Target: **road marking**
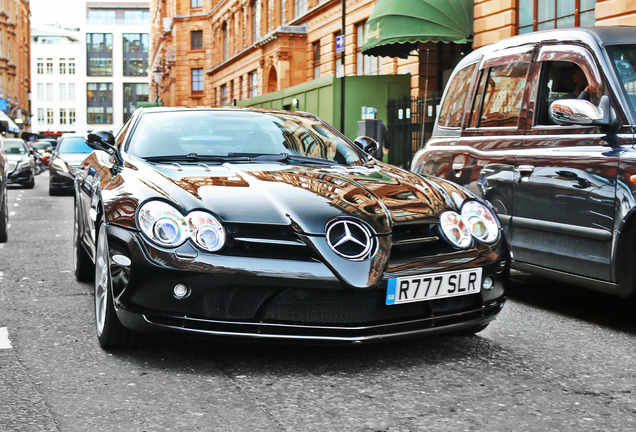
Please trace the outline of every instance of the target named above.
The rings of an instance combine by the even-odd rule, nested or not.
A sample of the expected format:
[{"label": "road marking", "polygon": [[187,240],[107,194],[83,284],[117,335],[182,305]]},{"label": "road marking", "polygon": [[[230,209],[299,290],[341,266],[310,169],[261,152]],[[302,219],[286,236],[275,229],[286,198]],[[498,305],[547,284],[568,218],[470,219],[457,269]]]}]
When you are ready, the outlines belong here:
[{"label": "road marking", "polygon": [[9,215],[10,217],[15,215],[17,213],[15,212],[10,212]]},{"label": "road marking", "polygon": [[11,349],[12,347],[11,343],[9,339],[8,330],[6,327],[0,327],[0,349]]},{"label": "road marking", "polygon": [[[4,272],[0,271],[0,282],[2,282],[3,278],[3,273]],[[0,244],[0,249],[4,247],[4,244]]]}]

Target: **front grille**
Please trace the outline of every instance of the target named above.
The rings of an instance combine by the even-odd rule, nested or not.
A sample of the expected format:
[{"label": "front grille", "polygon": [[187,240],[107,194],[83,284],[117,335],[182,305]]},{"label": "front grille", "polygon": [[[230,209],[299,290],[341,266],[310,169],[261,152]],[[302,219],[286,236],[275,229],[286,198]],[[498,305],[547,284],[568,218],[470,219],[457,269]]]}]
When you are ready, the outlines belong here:
[{"label": "front grille", "polygon": [[235,286],[213,289],[203,294],[193,301],[186,316],[193,319],[296,325],[353,326],[400,322],[413,319],[437,317],[481,307],[481,296],[475,295],[436,300],[429,302],[419,302],[389,306],[385,305],[385,289],[372,289],[348,291],[317,289]]},{"label": "front grille", "polygon": [[229,223],[225,225],[228,236],[228,245],[220,253],[230,254],[234,256],[241,256],[257,258],[266,258],[288,260],[316,260],[317,258],[307,247],[290,225],[245,224]]},{"label": "front grille", "polygon": [[451,253],[456,250],[440,235],[438,223],[409,223],[411,224],[396,225],[393,227],[392,236],[393,245],[391,251],[391,260],[395,261],[400,260],[406,260],[426,256],[441,254]]}]

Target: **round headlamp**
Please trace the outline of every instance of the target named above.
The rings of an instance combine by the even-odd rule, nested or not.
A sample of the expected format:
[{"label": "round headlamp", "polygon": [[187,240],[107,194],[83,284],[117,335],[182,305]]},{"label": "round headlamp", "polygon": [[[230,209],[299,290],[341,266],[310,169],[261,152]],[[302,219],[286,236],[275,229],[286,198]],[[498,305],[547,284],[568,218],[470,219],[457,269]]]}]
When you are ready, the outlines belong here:
[{"label": "round headlamp", "polygon": [[441,229],[446,239],[456,246],[462,248],[468,248],[472,243],[471,233],[470,233],[463,220],[461,215],[451,210],[448,210],[441,213],[440,218],[440,223]]},{"label": "round headlamp", "polygon": [[138,225],[143,233],[151,240],[161,246],[168,247],[175,247],[184,243],[188,235],[188,231],[185,219],[178,210],[166,202],[160,201],[147,201],[139,210],[137,216]]},{"label": "round headlamp", "polygon": [[188,214],[187,219],[189,228],[191,233],[190,235],[196,245],[205,250],[212,252],[217,251],[222,248],[225,242],[225,230],[219,221],[209,213],[201,211],[195,211]]},{"label": "round headlamp", "polygon": [[476,201],[466,201],[462,207],[461,214],[466,226],[471,235],[480,241],[486,243],[494,243],[499,237],[499,224],[498,220],[491,210],[484,205]]}]

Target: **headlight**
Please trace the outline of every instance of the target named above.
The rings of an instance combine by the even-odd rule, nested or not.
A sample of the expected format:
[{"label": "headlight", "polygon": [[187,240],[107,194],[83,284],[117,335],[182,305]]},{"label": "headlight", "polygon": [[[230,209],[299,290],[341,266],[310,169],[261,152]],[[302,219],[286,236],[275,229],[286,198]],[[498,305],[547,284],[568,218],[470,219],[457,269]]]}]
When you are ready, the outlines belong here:
[{"label": "headlight", "polygon": [[60,171],[62,171],[68,173],[69,173],[69,169],[66,163],[62,160],[58,158],[57,158],[53,160],[52,165],[55,168]]},{"label": "headlight", "polygon": [[457,213],[451,210],[447,210],[440,214],[440,224],[444,235],[454,245],[461,248],[467,248],[471,245],[472,241],[471,235],[466,226],[461,216]]},{"label": "headlight", "polygon": [[29,160],[23,160],[19,162],[17,166],[17,169],[21,169],[30,168],[30,164],[31,165]]},{"label": "headlight", "polygon": [[211,252],[220,250],[225,242],[225,231],[221,223],[212,215],[203,211],[193,211],[184,217],[176,208],[166,202],[152,200],[142,205],[137,214],[137,223],[144,234],[151,240],[161,246],[168,247],[177,247],[184,243],[188,237],[201,249]]},{"label": "headlight", "polygon": [[161,246],[170,247],[175,247],[184,243],[188,235],[188,230],[186,221],[179,211],[169,204],[162,201],[149,201],[140,208],[137,215],[138,224],[143,233],[150,239]]},{"label": "headlight", "polygon": [[193,240],[198,246],[207,251],[213,252],[222,248],[225,242],[225,232],[223,227],[219,221],[212,215],[202,211],[195,211],[188,214],[187,219],[189,228],[191,233],[190,235]]},{"label": "headlight", "polygon": [[499,223],[492,211],[482,204],[476,201],[468,201],[464,203],[461,211],[462,217],[471,235],[483,242],[488,243],[494,243],[499,237]]}]

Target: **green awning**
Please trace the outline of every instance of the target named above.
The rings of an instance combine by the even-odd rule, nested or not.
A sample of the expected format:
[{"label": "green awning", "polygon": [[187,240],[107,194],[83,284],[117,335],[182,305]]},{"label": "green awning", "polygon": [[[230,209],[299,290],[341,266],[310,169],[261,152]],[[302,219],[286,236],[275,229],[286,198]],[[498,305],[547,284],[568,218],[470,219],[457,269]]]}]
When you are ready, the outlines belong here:
[{"label": "green awning", "polygon": [[406,58],[412,50],[416,49],[419,42],[451,42],[461,44],[473,41],[473,0],[378,0],[365,26],[365,39],[361,49],[363,53],[368,55],[398,57]]}]

